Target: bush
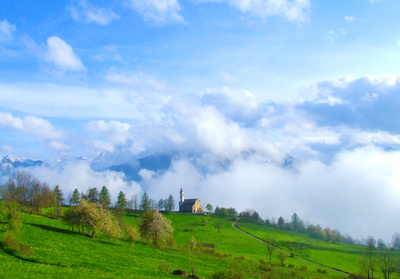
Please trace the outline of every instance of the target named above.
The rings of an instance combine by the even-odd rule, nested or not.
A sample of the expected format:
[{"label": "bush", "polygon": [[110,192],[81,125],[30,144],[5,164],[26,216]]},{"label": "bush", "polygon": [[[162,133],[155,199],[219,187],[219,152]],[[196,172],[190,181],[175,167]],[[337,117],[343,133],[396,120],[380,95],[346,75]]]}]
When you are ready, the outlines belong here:
[{"label": "bush", "polygon": [[307,271],[308,267],[307,269],[307,266],[302,265],[300,268],[301,271]]},{"label": "bush", "polygon": [[317,270],[318,273],[323,274],[327,274],[327,270],[319,268]]},{"label": "bush", "polygon": [[289,268],[293,268],[295,266],[293,264],[289,264],[288,266]]}]

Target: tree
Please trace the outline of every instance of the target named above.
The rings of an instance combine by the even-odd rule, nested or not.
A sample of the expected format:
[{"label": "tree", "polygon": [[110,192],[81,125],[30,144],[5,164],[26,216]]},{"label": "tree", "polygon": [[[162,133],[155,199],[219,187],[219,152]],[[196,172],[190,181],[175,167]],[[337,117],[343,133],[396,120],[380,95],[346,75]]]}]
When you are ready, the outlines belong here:
[{"label": "tree", "polygon": [[103,206],[105,208],[109,208],[111,204],[111,197],[108,188],[105,186],[103,186],[99,194],[99,204]]},{"label": "tree", "polygon": [[33,175],[28,172],[24,171],[17,171],[11,175],[4,187],[2,195],[3,200],[8,204],[10,202],[14,200],[19,204],[22,211],[25,211],[25,207],[32,205],[33,196],[32,195],[33,191],[32,190],[34,186],[40,185],[40,183]]},{"label": "tree", "polygon": [[62,191],[58,185],[56,185],[53,192],[54,192],[54,196],[56,208],[56,218],[59,219],[61,212],[61,207],[64,200]]},{"label": "tree", "polygon": [[87,202],[98,204],[99,202],[99,193],[96,187],[95,187],[88,189],[87,198]]},{"label": "tree", "polygon": [[150,226],[154,219],[154,211],[146,210],[148,211],[144,211],[142,218],[142,220],[139,226],[140,236],[141,234],[142,239],[147,240],[150,238]]},{"label": "tree", "polygon": [[236,218],[238,215],[238,213],[235,208],[230,207],[229,209],[228,207],[228,215],[233,218]]},{"label": "tree", "polygon": [[86,232],[93,239],[98,231],[102,231],[110,235],[110,230],[114,224],[111,223],[113,222],[111,212],[98,204],[86,202],[86,199],[81,199],[79,206],[75,207],[71,207],[65,214],[64,220],[72,229],[74,232],[74,227],[78,228],[79,232],[84,233]]},{"label": "tree", "polygon": [[272,258],[272,255],[275,250],[276,250],[275,243],[275,238],[271,235],[267,234],[266,237],[267,247],[267,251],[269,255],[271,261]]},{"label": "tree", "polygon": [[291,225],[293,230],[297,230],[299,229],[299,225],[300,219],[296,213],[294,213],[291,218]]},{"label": "tree", "polygon": [[371,238],[370,240],[367,244],[366,249],[363,256],[359,261],[360,267],[360,273],[366,278],[371,279],[369,278],[374,278],[374,273],[376,264],[375,253],[375,247],[374,243]]},{"label": "tree", "polygon": [[279,217],[278,220],[278,226],[281,230],[284,226],[285,222],[283,218],[281,217]]},{"label": "tree", "polygon": [[166,208],[166,205],[164,200],[162,199],[161,198],[158,202],[158,209],[160,210],[164,210],[162,209]]},{"label": "tree", "polygon": [[5,243],[11,247],[18,250],[20,247],[20,241],[22,233],[22,228],[23,224],[22,217],[20,210],[20,205],[14,200],[8,204],[7,211],[7,213],[8,227],[6,232],[4,238]]},{"label": "tree", "polygon": [[125,209],[127,203],[125,195],[122,191],[120,191],[118,196],[117,199],[117,204],[118,208],[123,209]]},{"label": "tree", "polygon": [[80,193],[78,189],[76,188],[75,188],[72,194],[70,202],[71,205],[78,205],[80,202]]},{"label": "tree", "polygon": [[194,237],[191,237],[189,241],[190,257],[190,264],[192,275],[192,277],[196,276],[194,275],[195,269],[197,265],[194,258],[195,257],[195,253],[197,248],[197,243]]},{"label": "tree", "polygon": [[119,224],[122,225],[124,214],[125,216],[125,209],[127,202],[125,196],[125,195],[121,190],[117,198],[117,208],[118,212],[117,214],[119,218]]},{"label": "tree", "polygon": [[283,250],[279,250],[277,256],[277,258],[280,262],[281,266],[283,266],[286,264],[284,263],[285,261],[288,257],[288,253]]},{"label": "tree", "polygon": [[42,207],[48,207],[54,204],[55,202],[55,193],[50,190],[49,186],[45,183],[40,183],[37,179],[32,185],[32,187],[30,191],[30,204],[35,210],[38,214]]},{"label": "tree", "polygon": [[386,244],[385,243],[382,239],[378,239],[377,242],[377,248],[380,250],[382,250],[386,248]]},{"label": "tree", "polygon": [[400,250],[400,235],[399,233],[395,233],[392,238],[392,248],[395,250]]},{"label": "tree", "polygon": [[138,200],[138,196],[139,195],[135,194],[133,195],[132,196],[130,200],[132,205],[132,206],[134,210],[138,210],[139,206]]},{"label": "tree", "polygon": [[207,204],[206,207],[206,208],[209,212],[210,214],[213,210],[213,206],[211,204]]},{"label": "tree", "polygon": [[125,233],[127,237],[127,241],[128,241],[130,245],[128,246],[132,247],[133,243],[138,240],[140,235],[137,229],[133,226],[129,226],[125,228]]},{"label": "tree", "polygon": [[175,208],[175,201],[171,193],[168,198],[163,202],[165,202],[164,207],[165,205],[165,210],[168,212],[170,212],[174,210]]},{"label": "tree", "polygon": [[117,244],[118,244],[118,241],[122,233],[121,226],[120,228],[120,223],[116,220],[110,220],[107,222],[107,226],[105,229],[106,233],[107,232],[110,239],[113,238],[115,239]]},{"label": "tree", "polygon": [[219,219],[215,219],[214,222],[214,227],[217,228],[219,234],[221,227],[222,229],[222,221]]},{"label": "tree", "polygon": [[150,210],[157,210],[157,203],[154,199],[150,198],[149,203],[150,201]]},{"label": "tree", "polygon": [[385,279],[390,279],[391,274],[396,271],[397,266],[395,258],[393,253],[394,252],[387,248],[381,252],[378,262],[379,269],[380,269],[384,278]]},{"label": "tree", "polygon": [[141,198],[140,207],[141,210],[145,212],[150,210],[150,200],[148,195],[145,191]]},{"label": "tree", "polygon": [[163,217],[161,213],[157,210],[154,213],[153,218],[154,218],[151,224],[150,225],[150,235],[153,241],[153,245],[157,246],[158,245],[160,244],[160,241],[168,237],[173,231],[170,220]]}]

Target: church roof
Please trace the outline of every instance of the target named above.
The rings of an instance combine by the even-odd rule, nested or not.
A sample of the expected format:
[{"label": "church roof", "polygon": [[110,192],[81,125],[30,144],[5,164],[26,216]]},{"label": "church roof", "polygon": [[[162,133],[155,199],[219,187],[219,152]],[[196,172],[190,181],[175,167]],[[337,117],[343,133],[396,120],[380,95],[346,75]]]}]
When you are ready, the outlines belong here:
[{"label": "church roof", "polygon": [[183,203],[185,205],[191,205],[195,204],[196,200],[199,200],[197,198],[195,199],[185,199]]}]

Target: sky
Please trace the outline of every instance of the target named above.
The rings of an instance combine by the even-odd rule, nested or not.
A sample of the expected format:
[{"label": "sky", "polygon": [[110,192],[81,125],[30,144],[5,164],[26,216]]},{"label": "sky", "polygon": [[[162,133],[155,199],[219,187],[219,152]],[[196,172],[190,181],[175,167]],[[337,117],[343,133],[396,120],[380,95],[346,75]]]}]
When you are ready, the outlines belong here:
[{"label": "sky", "polygon": [[[0,154],[49,161],[49,165],[30,170],[40,179],[50,184],[59,184],[66,194],[78,186],[81,190],[108,185],[114,198],[121,189],[129,195],[147,193],[156,200],[174,194],[177,202],[180,188],[184,188],[186,197],[199,197],[203,203],[240,209],[255,209],[265,218],[290,218],[295,211],[304,221],[330,227],[358,238],[365,238],[369,235],[389,241],[394,232],[399,232],[398,217],[400,206],[400,136],[398,104],[400,100],[400,22],[398,18],[400,2],[396,0],[151,0],[72,1],[16,0],[2,2],[0,6]],[[140,169],[140,181],[129,180],[122,172],[108,168],[120,164],[135,165],[141,157],[168,155],[172,163],[165,169]],[[60,160],[81,156],[94,160]]]}]

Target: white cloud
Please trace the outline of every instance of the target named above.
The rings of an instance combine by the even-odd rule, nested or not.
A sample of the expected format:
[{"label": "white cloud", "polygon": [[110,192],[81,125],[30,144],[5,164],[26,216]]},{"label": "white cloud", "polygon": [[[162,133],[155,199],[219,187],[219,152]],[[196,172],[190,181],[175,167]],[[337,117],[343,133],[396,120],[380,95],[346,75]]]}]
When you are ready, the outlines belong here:
[{"label": "white cloud", "polygon": [[344,19],[349,22],[353,22],[355,19],[355,17],[353,16],[346,16]]},{"label": "white cloud", "polygon": [[[100,150],[105,150],[110,152],[114,152],[114,146],[120,144],[124,144],[129,137],[129,131],[131,126],[128,124],[115,121],[106,122],[102,120],[92,121],[87,124],[87,128],[93,133],[92,137],[94,138],[93,144]],[[101,141],[99,137],[103,139]]]},{"label": "white cloud", "polygon": [[284,17],[289,21],[302,23],[308,19],[308,12],[310,8],[310,0],[296,0],[292,1],[288,0],[203,0],[203,2],[226,2],[230,5],[240,10],[245,13],[249,13],[258,16],[262,17],[275,16],[280,16]]},{"label": "white cloud", "polygon": [[17,31],[16,30],[16,26],[7,22],[7,20],[2,20],[4,21],[0,21],[0,39],[10,39],[12,36],[13,32]]},{"label": "white cloud", "polygon": [[398,230],[397,224],[393,222],[397,217],[399,208],[400,188],[397,182],[399,180],[400,152],[385,152],[380,149],[372,147],[366,147],[339,153],[332,164],[328,165],[315,160],[311,160],[298,164],[294,168],[286,169],[271,163],[267,163],[253,156],[235,159],[227,168],[219,169],[205,175],[189,160],[182,159],[175,161],[167,172],[155,176],[145,184],[151,197],[156,199],[166,197],[169,193],[178,196],[179,188],[183,187],[188,198],[197,197],[205,204],[210,203],[216,206],[234,207],[240,211],[250,208],[257,210],[263,218],[281,217],[288,218],[295,212],[306,221],[323,226],[329,226],[333,229],[338,229],[343,233],[349,233],[354,237],[363,238],[369,235],[389,240],[392,234]]},{"label": "white cloud", "polygon": [[100,190],[102,186],[106,186],[109,190],[112,200],[116,202],[119,191],[123,191],[125,193],[127,198],[129,198],[134,194],[138,194],[142,191],[140,187],[135,181],[127,182],[124,174],[120,172],[110,171],[106,171],[96,172],[91,169],[89,161],[81,161],[77,160],[75,161],[71,161],[65,164],[51,163],[49,167],[36,167],[29,170],[31,172],[41,181],[48,183],[50,185],[59,185],[63,191],[65,199],[76,187],[81,192],[86,192],[89,188],[96,187]]},{"label": "white cloud", "polygon": [[69,8],[72,18],[77,21],[83,21],[91,23],[95,23],[101,25],[109,25],[112,21],[120,18],[119,15],[115,14],[113,11],[102,8],[97,7],[92,5],[89,1],[83,0],[77,0],[72,2]]},{"label": "white cloud", "polygon": [[55,127],[49,122],[45,119],[31,116],[27,116],[23,118],[15,117],[8,113],[0,113],[0,127],[3,127],[28,134],[39,140],[43,140],[48,141],[49,147],[59,150],[63,150],[68,147],[61,142],[64,136],[61,130]]},{"label": "white cloud", "polygon": [[58,68],[63,71],[86,71],[86,69],[83,65],[81,60],[79,58],[74,52],[71,46],[58,37],[54,36],[47,39],[47,47],[46,60],[54,64]]},{"label": "white cloud", "polygon": [[155,175],[156,174],[155,171],[153,171],[145,169],[141,169],[138,174],[142,177],[143,180],[148,181],[152,179]]},{"label": "white cloud", "polygon": [[127,0],[127,3],[130,8],[138,12],[142,15],[144,19],[148,21],[152,21],[158,24],[164,24],[172,22],[184,22],[184,18],[180,15],[181,7],[178,0]]}]

